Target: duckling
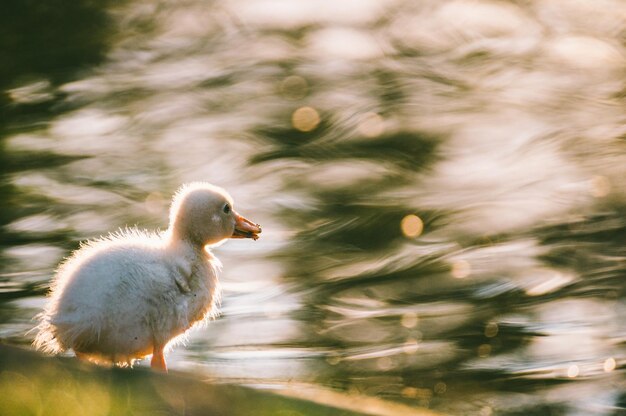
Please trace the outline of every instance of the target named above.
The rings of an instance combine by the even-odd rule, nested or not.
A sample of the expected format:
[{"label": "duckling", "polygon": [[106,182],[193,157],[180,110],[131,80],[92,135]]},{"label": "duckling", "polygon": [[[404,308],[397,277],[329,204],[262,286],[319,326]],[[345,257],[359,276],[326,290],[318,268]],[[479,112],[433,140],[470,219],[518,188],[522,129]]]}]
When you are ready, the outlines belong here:
[{"label": "duckling", "polygon": [[169,228],[161,234],[134,229],[128,229],[85,243],[60,264],[53,279],[48,300],[43,312],[37,316],[39,322],[33,346],[47,353],[59,353],[72,348],[78,358],[98,363],[118,365],[131,365],[136,360],[152,354],[151,368],[167,372],[164,349],[193,326],[215,315],[220,296],[218,276],[221,264],[208,248],[230,238],[247,238],[258,239],[261,227],[238,214],[234,209],[233,200],[224,189],[204,182],[197,182],[182,186],[174,195],[170,210]]}]

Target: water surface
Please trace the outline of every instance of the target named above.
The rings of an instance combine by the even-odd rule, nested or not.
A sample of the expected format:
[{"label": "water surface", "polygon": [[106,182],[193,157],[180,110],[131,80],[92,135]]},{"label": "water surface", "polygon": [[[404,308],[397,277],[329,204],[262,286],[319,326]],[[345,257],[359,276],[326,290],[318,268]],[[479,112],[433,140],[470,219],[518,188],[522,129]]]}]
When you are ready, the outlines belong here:
[{"label": "water surface", "polygon": [[481,415],[501,414],[616,415],[624,411],[626,228],[625,55],[626,5],[619,1],[303,1],[128,1],[120,2],[79,2],[48,7],[11,6],[12,25],[3,24],[2,44],[15,59],[2,65],[0,184],[3,206],[0,212],[0,339],[7,344],[30,345],[34,315],[39,311],[56,264],[82,241],[127,225],[165,229],[170,194],[183,182],[204,179],[229,189],[241,213],[265,226],[260,241],[232,241],[214,250],[224,264],[222,317],[190,335],[187,345],[170,353],[171,367],[190,370],[219,382],[233,382],[264,388],[303,391],[316,386],[454,414]]}]

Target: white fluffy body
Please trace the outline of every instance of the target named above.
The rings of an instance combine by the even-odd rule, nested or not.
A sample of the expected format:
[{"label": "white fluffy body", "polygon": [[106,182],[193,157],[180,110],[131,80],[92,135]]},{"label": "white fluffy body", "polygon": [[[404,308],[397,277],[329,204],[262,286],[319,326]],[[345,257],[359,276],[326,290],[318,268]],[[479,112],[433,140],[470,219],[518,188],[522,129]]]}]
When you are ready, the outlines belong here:
[{"label": "white fluffy body", "polygon": [[37,317],[40,321],[34,345],[45,352],[56,353],[72,349],[79,355],[92,361],[122,365],[131,364],[133,360],[151,354],[155,345],[164,346],[196,324],[215,314],[219,297],[218,270],[222,266],[204,245],[217,243],[233,234],[235,220],[222,211],[225,203],[232,204],[232,199],[220,188],[204,183],[196,183],[182,187],[175,196],[172,204],[169,229],[161,235],[129,229],[84,244],[60,265],[53,280],[49,300],[44,311]]}]

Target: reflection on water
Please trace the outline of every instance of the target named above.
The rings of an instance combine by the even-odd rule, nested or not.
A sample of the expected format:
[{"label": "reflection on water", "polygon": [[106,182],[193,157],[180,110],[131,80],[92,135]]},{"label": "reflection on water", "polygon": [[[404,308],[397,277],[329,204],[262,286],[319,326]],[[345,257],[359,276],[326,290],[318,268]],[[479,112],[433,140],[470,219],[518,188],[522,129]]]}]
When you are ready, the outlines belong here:
[{"label": "reflection on water", "polygon": [[[191,335],[187,347],[175,349],[170,363],[225,381],[296,390],[312,384],[456,414],[618,414],[624,407],[625,323],[626,198],[624,125],[625,5],[619,1],[496,2],[487,0],[315,2],[266,1],[218,3],[136,0],[98,8],[79,2],[71,12],[103,29],[88,36],[65,31],[62,20],[53,20],[49,48],[41,48],[36,34],[2,26],[13,36],[33,41],[13,49],[14,67],[4,67],[2,108],[0,245],[0,338],[6,343],[29,344],[29,331],[56,263],[81,241],[125,225],[164,228],[169,195],[184,181],[209,180],[230,190],[241,210],[265,225],[260,242],[234,241],[216,250],[225,265],[223,317]],[[16,14],[25,26],[49,12],[33,9]],[[41,54],[55,57],[47,66],[32,65]],[[53,55],[71,43],[71,53]]]}]

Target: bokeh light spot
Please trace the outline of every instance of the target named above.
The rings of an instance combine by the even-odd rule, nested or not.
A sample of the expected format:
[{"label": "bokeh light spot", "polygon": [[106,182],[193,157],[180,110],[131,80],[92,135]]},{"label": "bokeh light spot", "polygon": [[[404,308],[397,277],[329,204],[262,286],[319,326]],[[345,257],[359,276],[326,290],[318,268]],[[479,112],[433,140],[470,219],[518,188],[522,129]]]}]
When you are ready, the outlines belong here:
[{"label": "bokeh light spot", "polygon": [[433,391],[438,394],[443,394],[447,391],[447,387],[446,383],[443,382],[439,382],[435,384]]},{"label": "bokeh light spot", "polygon": [[418,317],[416,313],[412,312],[408,312],[408,313],[403,314],[401,320],[401,325],[406,328],[413,328],[417,325],[418,321]]},{"label": "bokeh light spot", "polygon": [[576,365],[572,365],[568,368],[567,372],[567,376],[570,378],[574,378],[578,376],[580,371],[578,366]]},{"label": "bokeh light spot", "polygon": [[384,132],[384,120],[381,116],[376,113],[370,112],[364,114],[358,126],[358,129],[361,134],[367,137],[372,138],[379,136]]},{"label": "bokeh light spot", "polygon": [[419,347],[418,341],[416,339],[410,338],[408,339],[407,339],[403,345],[402,349],[405,354],[413,354],[418,351]]},{"label": "bokeh light spot", "polygon": [[478,347],[478,355],[480,358],[484,358],[488,357],[491,353],[492,349],[491,345],[487,344],[483,344]]},{"label": "bokeh light spot", "polygon": [[422,234],[423,228],[423,223],[421,219],[416,215],[412,214],[404,217],[401,222],[401,230],[405,236],[411,238],[415,238]]},{"label": "bokeh light spot", "polygon": [[418,395],[418,389],[414,387],[406,387],[402,389],[401,393],[403,397],[408,398],[416,398]]},{"label": "bokeh light spot", "polygon": [[453,277],[459,279],[467,277],[471,274],[471,267],[470,263],[464,260],[456,260],[452,265],[451,273]]},{"label": "bokeh light spot", "polygon": [[433,395],[432,390],[424,388],[419,388],[407,386],[407,387],[403,388],[401,392],[402,396],[407,398],[418,399],[421,401],[427,401],[431,399]]},{"label": "bokeh light spot", "polygon": [[326,358],[327,363],[334,366],[335,365],[336,365],[341,361],[341,357],[338,354],[334,353],[329,355]]},{"label": "bokeh light spot", "polygon": [[303,98],[307,95],[308,91],[308,84],[305,78],[295,75],[286,77],[281,83],[280,86],[280,92],[283,97],[289,100],[298,100]]},{"label": "bokeh light spot", "polygon": [[294,111],[292,115],[292,124],[294,128],[300,131],[307,132],[314,130],[318,126],[320,122],[320,117],[318,113],[315,109],[311,107],[305,106],[306,107],[301,107]]},{"label": "bokeh light spot", "polygon": [[604,371],[608,373],[608,372],[612,372],[616,367],[616,363],[615,359],[611,357],[611,358],[606,359],[603,366]]},{"label": "bokeh light spot", "polygon": [[485,328],[484,333],[486,337],[491,338],[495,337],[498,333],[499,329],[497,323],[493,322],[491,322],[487,324]]},{"label": "bokeh light spot", "polygon": [[384,356],[384,357],[379,358],[376,363],[377,368],[382,371],[386,371],[390,370],[394,367],[394,363],[392,359],[388,356]]}]

